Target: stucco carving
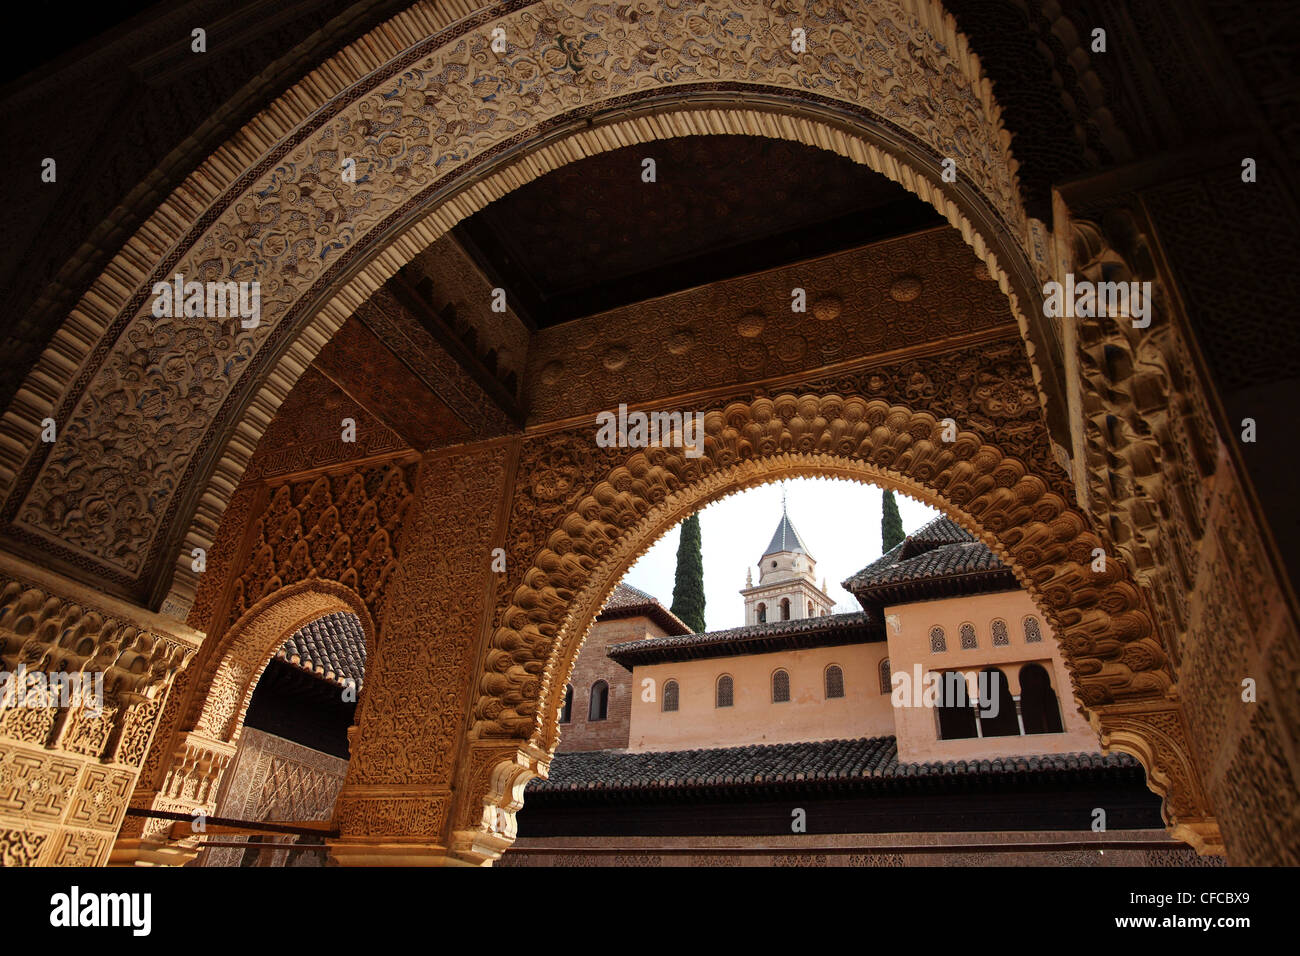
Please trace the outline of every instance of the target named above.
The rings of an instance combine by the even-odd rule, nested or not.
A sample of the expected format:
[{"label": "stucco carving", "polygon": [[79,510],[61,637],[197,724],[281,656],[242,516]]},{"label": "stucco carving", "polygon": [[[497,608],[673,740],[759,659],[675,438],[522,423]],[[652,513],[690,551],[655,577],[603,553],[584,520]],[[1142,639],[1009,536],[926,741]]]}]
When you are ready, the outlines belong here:
[{"label": "stucco carving", "polygon": [[[612,3],[536,3],[490,19],[506,29],[511,48],[500,58],[489,50],[486,13],[451,26],[433,5],[418,4],[336,57],[337,76],[312,75],[307,97],[271,108],[181,187],[87,293],[18,396],[1,429],[8,438],[0,452],[0,487],[8,493],[5,517],[15,534],[127,592],[144,593],[177,562],[177,543],[205,547],[260,430],[323,342],[379,282],[476,206],[572,157],[572,151],[543,148],[493,182],[482,182],[415,227],[340,291],[341,271],[372,253],[372,240],[410,225],[441,195],[504,150],[576,115],[662,93],[691,97],[725,90],[733,101],[764,91],[791,100],[791,110],[839,109],[875,137],[869,144],[806,121],[776,123],[744,110],[713,111],[583,131],[585,149],[703,130],[794,136],[864,161],[935,203],[1009,287],[993,249],[1021,248],[1029,262],[1036,256],[1016,196],[1014,162],[989,86],[950,18],[931,0],[794,10],[747,1],[720,11],[701,5],[647,4],[635,20],[624,19]],[[154,319],[147,306],[152,282],[179,272],[191,279],[261,280],[263,324],[246,331],[229,322]],[[359,81],[327,109],[303,115],[301,102],[321,103],[322,89],[348,76]],[[796,17],[821,55],[794,57],[786,40]],[[932,172],[949,155],[961,165],[961,189],[942,190]],[[38,441],[39,421],[49,413],[60,423],[53,449]],[[358,161],[355,188],[344,188],[337,173],[344,153]],[[313,319],[306,304],[332,289],[338,292]],[[251,394],[254,412],[236,425],[232,414]],[[204,462],[214,447],[226,450],[209,478]],[[407,51],[397,36],[429,38]],[[278,143],[265,155],[253,143]],[[161,264],[154,251],[173,249]]]},{"label": "stucco carving", "polygon": [[226,627],[255,603],[284,586],[310,579],[338,582],[358,593],[375,619],[379,619],[385,589],[396,566],[396,539],[411,501],[414,466],[389,462],[340,473],[287,481],[269,486],[269,500],[256,521],[252,546],[228,598]]},{"label": "stucco carving", "polygon": [[[1186,818],[1215,811],[1216,824],[1200,826],[1194,846],[1226,845],[1234,862],[1280,862],[1296,843],[1294,801],[1300,771],[1281,744],[1282,728],[1297,726],[1287,710],[1295,683],[1295,617],[1250,508],[1235,464],[1211,411],[1203,371],[1159,258],[1157,240],[1136,196],[1119,196],[1100,201],[1058,201],[1058,229],[1074,239],[1060,269],[1091,280],[1152,282],[1156,308],[1146,329],[1121,318],[1072,319],[1077,346],[1080,417],[1076,433],[1076,483],[1100,535],[1126,559],[1151,606],[1175,675],[1179,712],[1166,716],[1207,775],[1185,791],[1198,795]],[[1250,773],[1260,786],[1240,786],[1246,754],[1253,754]],[[1246,677],[1257,686],[1257,699],[1249,703],[1242,695]]]},{"label": "stucco carving", "polygon": [[[994,283],[970,280],[975,259],[956,233],[945,228],[877,243],[825,257],[693,289],[556,326],[538,333],[529,356],[528,404],[531,421],[544,422],[663,397],[797,373],[860,358],[993,331],[1013,332],[1015,325],[1006,298]],[[790,290],[797,287],[807,290],[809,312],[793,313],[790,307]],[[915,294],[900,300],[891,291],[903,278],[916,283]],[[1038,397],[1029,376],[1028,403],[1038,423]],[[636,357],[635,375],[625,368],[629,354]],[[1025,346],[1016,339],[1022,366]]]},{"label": "stucco carving", "polygon": [[71,707],[7,707],[0,711],[0,830],[26,836],[0,841],[0,853],[6,865],[101,865],[107,858],[155,728],[157,717],[177,675],[193,657],[200,637],[182,626],[162,631],[145,611],[133,617],[112,601],[104,605],[75,586],[59,588],[53,574],[16,566],[0,568],[0,665],[11,673],[21,666],[29,672],[103,674],[103,708],[98,714],[75,700]]},{"label": "stucco carving", "polygon": [[[445,458],[427,460],[421,468],[391,602],[376,655],[370,656],[347,779],[339,800],[338,823],[345,838],[368,834],[441,836],[450,806],[449,787],[459,754],[453,742],[463,738],[468,698],[488,597],[494,587],[491,552],[503,532],[497,517],[506,498],[512,457],[507,446],[497,445]],[[415,830],[401,829],[418,822]]]},{"label": "stucco carving", "polygon": [[[705,455],[692,460],[669,448],[633,452],[595,448],[590,427],[537,436],[524,443],[510,527],[511,559],[523,561],[499,610],[479,680],[470,745],[482,758],[464,778],[453,842],[468,858],[511,839],[516,796],[531,775],[545,772],[546,756],[555,746],[561,691],[586,631],[605,597],[626,568],[663,532],[706,501],[783,476],[803,474],[879,481],[950,511],[1004,559],[1055,627],[1072,674],[1077,700],[1089,708],[1137,715],[1168,710],[1173,673],[1137,585],[1117,559],[1102,574],[1091,570],[1092,550],[1103,545],[1082,516],[1025,465],[962,427],[955,442],[944,442],[936,415],[876,399],[832,393],[788,392],[715,406],[705,414]],[[1205,845],[1214,845],[1213,822],[1194,774],[1185,735],[1139,752],[1155,771],[1172,820],[1189,827],[1209,820]]]}]

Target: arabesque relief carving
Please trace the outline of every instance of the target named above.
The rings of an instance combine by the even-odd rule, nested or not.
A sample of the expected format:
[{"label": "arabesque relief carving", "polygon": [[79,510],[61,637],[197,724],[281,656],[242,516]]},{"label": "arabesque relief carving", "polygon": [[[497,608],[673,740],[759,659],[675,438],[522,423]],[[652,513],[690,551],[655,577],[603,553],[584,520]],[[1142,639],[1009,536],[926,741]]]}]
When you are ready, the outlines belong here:
[{"label": "arabesque relief carving", "polygon": [[[1001,290],[991,281],[977,258],[952,230],[944,227],[693,289],[545,329],[537,335],[529,355],[528,397],[531,422],[549,422],[673,395],[800,373],[847,361],[980,334],[1015,332],[1015,319]],[[806,290],[807,312],[791,312],[791,288]],[[1029,394],[1037,422],[1038,398],[1030,376]],[[1016,343],[1024,367],[1024,346],[1017,336]],[[628,374],[632,355],[636,364],[635,374]]]},{"label": "arabesque relief carving", "polygon": [[[381,616],[387,585],[397,566],[397,539],[413,497],[411,487],[416,465],[401,457],[303,477],[289,476],[243,487],[235,499],[250,501],[249,510],[235,509],[218,536],[218,577],[207,579],[196,617],[207,615],[208,635],[192,674],[180,683],[173,703],[167,708],[132,804],[146,809],[190,812],[201,807],[212,811],[222,776],[234,755],[244,715],[257,680],[272,655],[288,636],[312,619],[340,609],[358,614],[368,635],[368,649],[373,649],[373,625]],[[161,823],[140,821],[130,838],[147,843],[165,828]],[[119,856],[124,860],[138,847],[121,844]],[[255,513],[250,507],[253,501],[263,502]]]},{"label": "arabesque relief carving", "polygon": [[[375,647],[375,627],[366,605],[353,589],[334,581],[310,578],[279,588],[253,605],[220,638],[208,638],[192,671],[177,687],[174,701],[168,705],[130,805],[144,811],[213,814],[224,775],[236,755],[244,718],[260,675],[275,652],[288,637],[313,620],[331,613],[346,612],[357,616],[365,635],[368,655]],[[197,851],[197,838],[171,843],[166,838],[171,822],[157,817],[136,814],[120,832],[113,853],[114,863],[187,862]]]},{"label": "arabesque relief carving", "polygon": [[[843,471],[889,476],[917,487],[923,496],[962,515],[1006,561],[1051,620],[1074,673],[1078,697],[1087,707],[1130,698],[1159,697],[1172,683],[1166,659],[1135,585],[1117,560],[1102,573],[1090,570],[1092,550],[1102,544],[1079,513],[1022,463],[962,428],[953,442],[945,442],[936,416],[879,400],[792,392],[728,405],[705,412],[705,455],[693,460],[668,447],[633,454],[617,467],[601,469],[594,454],[581,463],[556,458],[557,436],[526,445],[521,473],[534,484],[550,481],[579,490],[575,505],[553,509],[559,518],[542,524],[555,530],[534,539],[538,547],[494,635],[475,713],[479,735],[529,737],[536,733],[552,734],[556,716],[547,711],[556,662],[565,658],[564,634],[578,641],[597,604],[632,557],[647,516],[663,508],[683,516],[701,499],[695,488],[711,483],[719,490],[744,480],[763,461],[775,458],[811,470],[819,463]],[[571,447],[582,448],[588,436],[571,432],[557,437]],[[512,541],[527,540],[527,531],[512,525]]]},{"label": "arabesque relief carving", "polygon": [[0,712],[0,859],[6,865],[101,865],[105,862],[145,756],[161,709],[176,677],[192,658],[202,636],[178,624],[158,631],[156,616],[126,617],[125,610],[74,585],[61,590],[54,575],[6,561],[0,572],[0,669],[12,673],[23,667],[28,673],[102,675],[102,708],[85,698],[51,702],[52,706],[5,706]]},{"label": "arabesque relief carving", "polygon": [[[251,124],[268,135],[244,134],[188,179],[89,291],[28,380],[67,386],[23,389],[3,424],[0,482],[7,498],[4,516],[14,535],[131,594],[144,594],[176,565],[175,543],[205,547],[264,423],[330,334],[383,279],[476,206],[567,158],[543,150],[490,185],[484,182],[414,228],[432,195],[467,175],[479,173],[496,153],[572,116],[667,91],[690,97],[724,90],[733,99],[764,91],[843,112],[878,138],[870,144],[827,141],[813,123],[792,133],[755,117],[641,120],[616,137],[597,129],[585,130],[589,148],[607,148],[630,133],[640,139],[705,130],[795,136],[848,153],[934,202],[1009,288],[993,249],[1019,249],[1030,264],[1036,255],[1017,196],[1014,162],[991,90],[953,22],[933,0],[836,5],[810,11],[745,1],[721,11],[697,4],[651,4],[634,20],[623,19],[614,3],[529,4],[493,20],[511,40],[502,57],[489,50],[486,14],[450,26],[432,5],[418,4],[335,58],[342,75],[364,63],[356,84],[328,111],[268,110]],[[158,319],[148,309],[152,283],[178,273],[195,280],[261,281],[262,323],[246,331],[229,322]],[[409,237],[312,316],[303,311],[307,301],[338,285],[341,272],[367,255],[373,238],[406,226]],[[941,157],[958,159],[962,189],[941,191],[932,172]],[[820,55],[795,57],[784,40],[797,16]],[[356,159],[357,183],[344,190],[338,170],[343,154]],[[35,439],[47,413],[60,424],[52,449]],[[253,393],[260,415],[233,421],[234,411]],[[211,477],[198,466],[214,447],[226,450]],[[208,210],[188,235],[172,235],[197,207]],[[429,37],[412,50],[399,49],[396,36]],[[281,144],[264,156],[248,146],[262,141]],[[183,607],[191,582],[180,580],[176,600]],[[153,254],[160,246],[175,250],[160,263]]]},{"label": "arabesque relief carving", "polygon": [[442,838],[451,802],[451,781],[459,754],[455,742],[463,739],[473,674],[488,603],[503,575],[491,570],[492,550],[499,545],[504,528],[499,518],[513,472],[513,455],[509,445],[497,444],[447,457],[427,459],[421,467],[392,597],[376,653],[368,658],[366,685],[357,713],[358,734],[352,739],[352,757],[335,816],[344,840],[335,853],[348,854],[348,839],[419,837]]},{"label": "arabesque relief carving", "polygon": [[[1058,230],[1073,240],[1060,268],[1092,281],[1151,281],[1156,305],[1148,328],[1136,328],[1126,318],[1076,318],[1080,419],[1076,436],[1076,482],[1099,533],[1125,560],[1146,593],[1177,681],[1170,698],[1180,706],[1162,718],[1167,726],[1144,744],[1123,746],[1135,754],[1173,736],[1196,757],[1204,777],[1183,771],[1216,807],[1215,820],[1194,827],[1185,837],[1196,846],[1226,843],[1235,862],[1295,861],[1295,797],[1300,770],[1282,743],[1281,726],[1297,727],[1295,706],[1297,623],[1249,507],[1241,479],[1212,413],[1200,364],[1159,262],[1158,244],[1135,195],[1097,201],[1075,200],[1076,210],[1058,200]],[[1102,734],[1121,741],[1134,720],[1150,722],[1151,717],[1117,714],[1100,716]],[[1239,786],[1244,773],[1268,781],[1257,789]],[[1245,678],[1255,683],[1257,699],[1250,703],[1242,697]],[[1274,794],[1275,807],[1257,802],[1262,793]],[[1224,763],[1224,753],[1237,754],[1231,766]],[[1288,819],[1290,830],[1273,829]]]},{"label": "arabesque relief carving", "polygon": [[[1050,455],[1044,435],[1023,445],[1056,471],[1045,478],[964,423],[953,442],[944,442],[939,414],[878,398],[791,389],[744,400],[716,399],[705,413],[705,455],[692,459],[669,447],[631,451],[596,448],[591,425],[533,435],[523,442],[509,525],[507,585],[492,618],[469,738],[469,763],[455,772],[460,783],[449,845],[462,860],[491,859],[513,839],[513,817],[528,778],[544,771],[556,741],[560,688],[599,605],[625,569],[656,537],[707,500],[783,475],[816,474],[886,482],[952,512],[1004,558],[1051,621],[1069,661],[1078,701],[1094,713],[1117,707],[1139,715],[1150,709],[1166,710],[1174,675],[1139,588],[1118,559],[1101,572],[1092,570],[1093,550],[1104,545],[1068,501],[1069,483]],[[1213,818],[1193,774],[1184,735],[1170,733],[1171,746],[1148,748],[1139,755],[1152,761],[1173,822]],[[1028,369],[1009,360],[1003,381],[942,391],[986,416],[985,427],[1038,414]],[[889,391],[918,386],[915,362],[858,371]],[[959,353],[935,359],[951,370],[964,367]],[[476,633],[467,619],[460,633]]]},{"label": "arabesque relief carving", "polygon": [[337,474],[328,474],[269,485],[269,500],[255,525],[253,545],[230,591],[225,627],[230,625],[254,604],[284,586],[312,578],[337,582],[356,591],[377,620],[385,589],[396,566],[396,539],[412,497],[411,485],[415,466],[396,463],[382,463]]}]

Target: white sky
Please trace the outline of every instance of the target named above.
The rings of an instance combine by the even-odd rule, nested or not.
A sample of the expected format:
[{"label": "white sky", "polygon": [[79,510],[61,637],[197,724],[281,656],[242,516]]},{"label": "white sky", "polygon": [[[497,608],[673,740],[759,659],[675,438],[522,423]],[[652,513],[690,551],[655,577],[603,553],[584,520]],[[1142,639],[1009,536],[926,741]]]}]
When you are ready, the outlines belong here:
[{"label": "white sky", "polygon": [[[787,480],[750,489],[710,504],[700,513],[707,630],[719,630],[744,625],[744,604],[738,592],[744,587],[747,567],[754,571],[780,520],[782,487],[786,488],[789,517],[816,561],[819,586],[823,575],[837,611],[861,608],[839,583],[881,555],[881,489],[854,481],[817,478]],[[671,607],[680,525],[666,533],[628,572],[623,582],[655,596],[666,607]],[[936,510],[895,492],[905,532],[909,534],[939,514]]]}]

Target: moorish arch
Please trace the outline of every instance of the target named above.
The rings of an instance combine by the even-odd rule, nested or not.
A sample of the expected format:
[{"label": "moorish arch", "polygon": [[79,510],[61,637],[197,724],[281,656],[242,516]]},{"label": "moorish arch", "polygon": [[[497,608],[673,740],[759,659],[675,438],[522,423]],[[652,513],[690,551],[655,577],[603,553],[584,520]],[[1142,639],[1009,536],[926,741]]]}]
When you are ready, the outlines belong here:
[{"label": "moorish arch", "polygon": [[[1009,296],[1050,421],[1060,421],[1053,332],[1041,324],[1036,289],[1051,268],[1050,237],[1021,207],[1009,141],[989,84],[954,23],[934,0],[845,5],[818,16],[748,0],[717,13],[702,6],[653,5],[622,23],[608,4],[518,4],[499,15],[419,2],[344,50],[252,121],[167,200],[90,288],[30,375],[0,427],[0,485],[6,496],[4,519],[15,538],[101,580],[117,592],[182,617],[194,599],[195,579],[187,570],[193,548],[206,548],[258,439],[294,382],[342,323],[383,281],[462,218],[514,188],[583,155],[670,136],[739,132],[791,139],[838,152],[881,172],[935,206],[960,232]],[[152,317],[150,289],[177,273],[193,278],[262,281],[262,324],[248,331]],[[787,39],[798,22],[818,56],[794,56]],[[512,39],[506,55],[489,50],[489,29],[499,25]],[[339,179],[344,155],[356,160],[357,182],[344,190]],[[47,415],[59,425],[55,444],[38,441]],[[956,160],[957,181],[945,183],[941,169],[946,158]],[[124,483],[123,474],[150,477],[150,490]],[[130,432],[132,442],[109,444],[109,432]],[[467,90],[492,90],[482,102],[469,102]],[[157,362],[162,346],[185,353]]]},{"label": "moorish arch", "polygon": [[[507,549],[522,569],[504,590],[476,680],[477,694],[460,766],[446,846],[452,855],[471,863],[494,859],[514,840],[514,819],[529,779],[543,773],[558,741],[558,719],[566,683],[586,632],[617,581],[656,539],[702,505],[748,487],[791,476],[824,476],[877,483],[900,490],[950,514],[1000,556],[1054,626],[1071,672],[1076,699],[1087,711],[1105,746],[1128,751],[1144,761],[1152,788],[1165,797],[1165,815],[1174,834],[1203,849],[1218,846],[1218,833],[1188,750],[1169,663],[1139,589],[1118,559],[1094,572],[1095,549],[1104,546],[1053,480],[967,430],[945,443],[942,421],[931,414],[862,395],[788,393],[728,403],[705,413],[705,454],[693,459],[670,447],[623,453],[611,468],[607,457],[576,468],[558,449],[592,440],[585,430],[567,431],[522,451],[530,481],[581,489],[562,515],[538,521],[536,507],[516,493]],[[361,863],[379,859],[377,836],[399,801],[367,806],[365,787],[344,786],[342,836],[333,844],[336,857]],[[357,733],[363,754],[369,741],[364,714]],[[388,695],[393,691],[370,684],[367,694]]]},{"label": "moorish arch", "polygon": [[[214,814],[222,776],[237,750],[245,716],[262,672],[287,639],[317,619],[341,612],[355,616],[364,635],[367,655],[374,653],[376,630],[370,607],[353,588],[335,581],[313,578],[282,587],[260,599],[215,641],[205,642],[198,662],[178,681],[169,708],[161,721],[130,805],[138,811],[193,814],[199,811]],[[192,858],[199,848],[166,840],[170,819],[137,815],[129,817],[114,846],[112,863],[180,863]]]}]

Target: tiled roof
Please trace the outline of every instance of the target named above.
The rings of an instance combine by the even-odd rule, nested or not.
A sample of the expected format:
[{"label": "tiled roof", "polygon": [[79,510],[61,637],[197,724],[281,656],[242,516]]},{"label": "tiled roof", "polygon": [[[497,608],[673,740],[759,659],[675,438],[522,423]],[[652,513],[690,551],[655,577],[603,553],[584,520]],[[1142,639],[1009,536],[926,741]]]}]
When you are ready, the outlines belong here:
[{"label": "tiled roof", "polygon": [[656,623],[665,631],[673,635],[688,635],[693,633],[691,628],[683,622],[651,595],[620,582],[614,589],[597,619],[605,619],[643,615],[648,617]]},{"label": "tiled roof", "polygon": [[938,545],[974,541],[974,537],[967,531],[947,517],[940,515],[909,536],[915,544]]},{"label": "tiled roof", "polygon": [[879,616],[860,611],[796,620],[772,622],[698,634],[650,639],[616,644],[608,649],[607,656],[630,670],[633,666],[658,662],[721,657],[812,647],[836,646],[884,639],[883,628]]},{"label": "tiled roof", "polygon": [[648,793],[735,789],[846,786],[885,789],[933,784],[936,789],[1028,779],[1062,778],[1141,777],[1141,765],[1129,755],[1074,753],[926,763],[900,763],[894,736],[878,737],[667,752],[592,751],[557,754],[550,766],[549,780],[534,779],[528,786],[529,795]]},{"label": "tiled roof", "polygon": [[316,619],[295,632],[277,652],[276,657],[317,676],[341,685],[354,682],[359,689],[363,682],[366,658],[365,637],[360,622],[354,614],[339,612]]},{"label": "tiled roof", "polygon": [[866,608],[903,600],[1013,588],[1017,585],[1013,573],[984,545],[949,518],[940,516],[907,537],[904,541],[845,581],[843,587],[853,593]]},{"label": "tiled roof", "polygon": [[802,539],[790,521],[788,515],[783,509],[782,517],[766,550],[763,557],[781,552],[790,552],[809,553]]}]

